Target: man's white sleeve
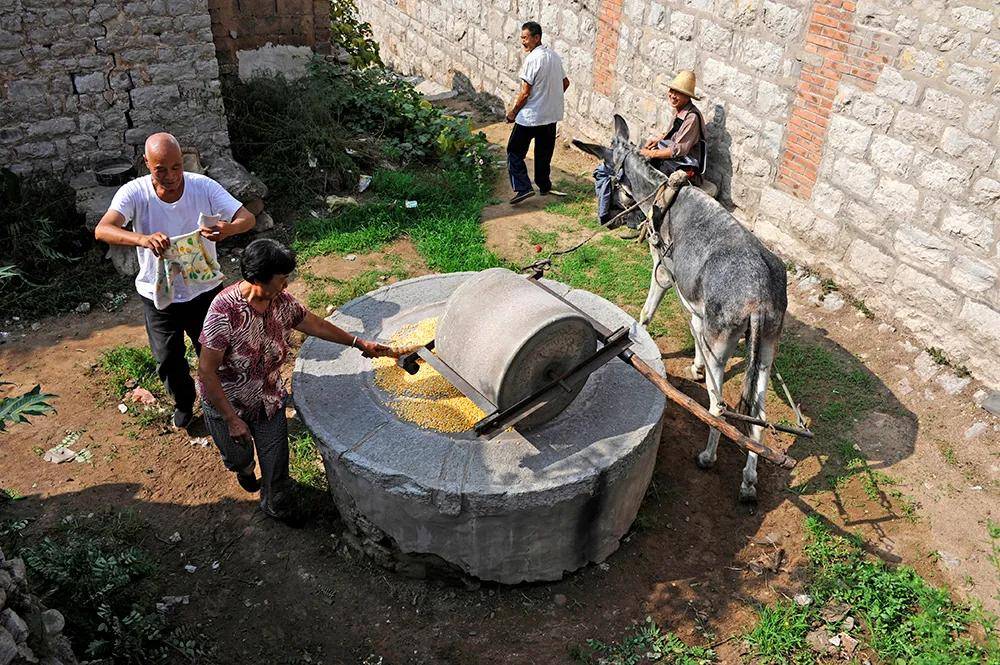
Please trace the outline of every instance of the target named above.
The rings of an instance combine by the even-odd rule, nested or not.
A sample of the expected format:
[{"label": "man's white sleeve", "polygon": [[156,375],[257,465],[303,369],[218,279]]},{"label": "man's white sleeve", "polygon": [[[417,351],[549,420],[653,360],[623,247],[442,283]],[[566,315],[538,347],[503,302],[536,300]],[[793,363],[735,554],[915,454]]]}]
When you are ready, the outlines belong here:
[{"label": "man's white sleeve", "polygon": [[532,57],[529,53],[523,64],[519,75],[521,79],[528,83],[530,85],[534,85],[540,70],[540,58]]},{"label": "man's white sleeve", "polygon": [[212,209],[212,214],[220,215],[225,221],[231,221],[236,212],[242,207],[242,203],[236,199],[221,185],[213,179],[207,178],[205,182],[207,187]]},{"label": "man's white sleeve", "polygon": [[134,220],[136,206],[135,199],[138,188],[133,185],[139,181],[134,180],[121,186],[115,194],[109,206],[109,210],[115,211],[121,214],[125,219],[126,224]]}]

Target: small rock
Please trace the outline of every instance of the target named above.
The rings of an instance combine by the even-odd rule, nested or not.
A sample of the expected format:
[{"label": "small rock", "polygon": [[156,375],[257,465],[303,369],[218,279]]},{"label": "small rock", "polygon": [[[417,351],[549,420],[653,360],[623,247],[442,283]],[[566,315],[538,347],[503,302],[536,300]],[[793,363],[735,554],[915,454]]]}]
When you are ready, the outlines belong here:
[{"label": "small rock", "polygon": [[14,639],[6,629],[0,627],[0,663],[7,664],[11,663],[18,655],[18,646]]},{"label": "small rock", "polygon": [[39,322],[35,322],[31,324],[31,329],[32,331],[36,331],[40,329],[41,328],[41,324]]},{"label": "small rock", "polygon": [[899,396],[905,396],[913,392],[913,389],[908,379],[903,377],[898,383],[898,390]]},{"label": "small rock", "polygon": [[825,296],[822,301],[822,307],[824,310],[832,312],[840,310],[846,304],[844,298],[837,293],[830,293]]},{"label": "small rock", "polygon": [[13,590],[15,585],[14,581],[9,573],[5,570],[0,569],[0,591],[6,592]]},{"label": "small rock", "polygon": [[851,616],[847,616],[842,623],[842,627],[845,632],[849,632],[851,630],[855,627],[855,619]]},{"label": "small rock", "polygon": [[[19,665],[23,662],[32,665],[39,662],[31,648],[30,649],[26,643],[18,645],[17,650],[20,658]],[[49,660],[45,665],[49,665]]]},{"label": "small rock", "polygon": [[0,612],[0,623],[14,639],[15,643],[21,643],[26,641],[28,636],[28,628],[26,622],[13,610],[8,608]]},{"label": "small rock", "polygon": [[607,571],[610,570],[610,565],[602,562],[602,563],[598,564],[598,568],[603,571]]},{"label": "small rock", "polygon": [[566,605],[568,601],[567,595],[561,594],[555,594],[553,598],[554,604],[561,607]]},{"label": "small rock", "polygon": [[939,550],[938,554],[942,563],[949,569],[953,569],[959,566],[960,562],[960,559],[954,555],[945,551]]},{"label": "small rock", "polygon": [[193,565],[189,564],[188,564],[184,566],[185,571],[192,574],[196,572],[197,571],[197,567]]},{"label": "small rock", "polygon": [[217,561],[213,561],[211,565],[212,570],[217,570],[219,569],[221,564]]},{"label": "small rock", "polygon": [[762,537],[757,537],[752,540],[753,543],[757,545],[777,545],[781,543],[780,534],[774,531],[770,531]]},{"label": "small rock", "polygon": [[936,381],[947,394],[951,395],[955,395],[961,392],[972,380],[968,377],[960,377],[950,372],[946,372],[938,376]]},{"label": "small rock", "polygon": [[838,635],[841,642],[841,650],[847,658],[851,658],[856,650],[859,643],[859,641],[845,632]]},{"label": "small rock", "polygon": [[804,607],[810,605],[813,601],[812,597],[806,594],[798,594],[793,597],[794,602],[799,606]]},{"label": "small rock", "polygon": [[349,254],[344,256],[344,260],[352,262],[355,261],[358,257],[354,254]]},{"label": "small rock", "polygon": [[821,609],[820,615],[823,620],[829,623],[836,623],[845,617],[850,610],[850,606],[842,602],[830,602]]},{"label": "small rock", "polygon": [[91,310],[91,304],[88,302],[82,302],[73,310],[77,313],[82,314],[88,314]]},{"label": "small rock", "polygon": [[812,290],[820,285],[820,279],[814,275],[807,275],[798,281],[798,289],[802,291],[808,291]]},{"label": "small rock", "polygon": [[964,438],[967,440],[975,439],[984,433],[988,430],[988,426],[985,422],[977,421],[965,431]]},{"label": "small rock", "polygon": [[49,609],[41,613],[43,628],[46,635],[51,637],[62,632],[65,626],[65,621],[63,615],[57,610],[53,609]]},{"label": "small rock", "polygon": [[989,394],[985,391],[987,390],[979,389],[974,392],[972,398],[974,404],[981,407]]},{"label": "small rock", "polygon": [[169,542],[175,544],[181,542],[182,538],[181,534],[175,531],[168,539]]},{"label": "small rock", "polygon": [[885,323],[880,323],[878,326],[878,331],[884,334],[891,333],[896,331],[895,327],[889,324]]},{"label": "small rock", "polygon": [[806,635],[806,640],[810,647],[813,651],[821,654],[830,653],[836,650],[830,644],[830,634],[824,627],[810,632]]},{"label": "small rock", "polygon": [[982,408],[994,415],[1000,416],[1000,391],[994,391],[989,392],[981,404]]},{"label": "small rock", "polygon": [[138,380],[135,378],[130,378],[125,381],[124,386],[127,390],[132,390],[138,387]]},{"label": "small rock", "polygon": [[916,373],[925,381],[929,380],[935,376],[940,371],[940,367],[930,355],[930,354],[923,350],[916,358],[914,364]]},{"label": "small rock", "polygon": [[125,414],[128,410],[128,408],[124,403],[120,403],[117,407],[120,413]]},{"label": "small rock", "polygon": [[189,442],[190,445],[205,448],[209,447],[211,443],[210,437],[206,436],[196,437],[192,438]]},{"label": "small rock", "polygon": [[839,648],[841,645],[841,638],[839,635],[835,635],[829,639],[829,644]]}]

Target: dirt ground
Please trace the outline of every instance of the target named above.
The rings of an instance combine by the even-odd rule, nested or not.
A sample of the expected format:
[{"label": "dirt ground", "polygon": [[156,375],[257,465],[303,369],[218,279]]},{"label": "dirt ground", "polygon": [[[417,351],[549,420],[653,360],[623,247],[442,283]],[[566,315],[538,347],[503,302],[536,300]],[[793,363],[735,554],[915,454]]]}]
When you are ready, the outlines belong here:
[{"label": "dirt ground", "polygon": [[[752,509],[735,501],[743,457],[723,444],[716,469],[699,472],[692,460],[705,443],[707,428],[668,403],[655,476],[642,513],[646,517],[605,564],[580,570],[555,583],[507,587],[485,584],[473,589],[399,577],[351,553],[338,535],[343,529],[331,502],[297,531],[261,518],[253,501],[224,469],[215,449],[190,444],[191,436],[164,428],[130,435],[130,416],[121,414],[93,371],[100,352],[120,343],[146,344],[140,305],[133,294],[121,311],[46,318],[37,331],[11,324],[9,340],[0,347],[0,372],[18,390],[38,384],[57,395],[58,415],[37,418],[0,436],[0,485],[26,495],[9,509],[12,515],[38,517],[37,529],[69,512],[84,513],[108,507],[137,509],[154,527],[157,542],[149,542],[165,570],[165,594],[191,596],[179,615],[217,646],[221,663],[287,663],[308,654],[313,663],[355,663],[371,657],[386,663],[569,663],[571,647],[591,638],[619,639],[632,623],[649,615],[690,643],[716,644],[720,662],[738,662],[742,647],[738,636],[754,621],[756,605],[795,595],[803,586],[803,516],[817,510],[836,528],[860,533],[886,561],[907,563],[936,583],[949,585],[959,597],[975,598],[994,611],[1000,608],[996,569],[991,562],[986,519],[1000,520],[1000,423],[974,404],[975,381],[959,388],[947,369],[925,364],[919,343],[847,305],[835,311],[817,298],[820,288],[808,280],[789,284],[790,314],[785,333],[858,358],[893,405],[855,424],[855,439],[874,467],[895,477],[917,508],[913,518],[902,514],[889,502],[872,501],[857,485],[805,494],[789,491],[821,473],[823,459],[809,456],[791,473],[761,463],[758,505]],[[538,196],[513,209],[504,202],[485,209],[484,224],[491,249],[517,260],[530,251],[526,228],[560,232],[570,245],[580,232],[565,231],[565,218],[542,211],[547,200]],[[352,260],[324,256],[308,262],[314,274],[342,279],[388,264],[389,255],[401,255],[413,275],[426,271],[414,249],[403,239],[384,251]],[[92,464],[48,464],[38,456],[73,430],[84,430],[79,445],[93,451]],[[706,404],[704,389],[683,377],[690,362],[670,339],[661,340],[668,372],[683,390]],[[579,177],[592,169],[592,160],[567,148],[561,139],[554,161],[560,177]],[[484,128],[493,142],[504,143],[508,126],[497,124]],[[777,573],[761,567],[779,548],[785,555]],[[295,282],[291,291],[301,297],[305,285]],[[176,531],[183,537],[178,544],[167,540]],[[501,177],[497,195],[507,194]]]}]

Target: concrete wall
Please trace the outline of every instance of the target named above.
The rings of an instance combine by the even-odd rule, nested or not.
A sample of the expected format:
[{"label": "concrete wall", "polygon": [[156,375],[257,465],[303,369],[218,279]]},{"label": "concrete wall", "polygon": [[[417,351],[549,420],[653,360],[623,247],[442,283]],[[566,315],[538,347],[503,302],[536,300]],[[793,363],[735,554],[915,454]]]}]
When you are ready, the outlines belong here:
[{"label": "concrete wall", "polygon": [[177,135],[183,145],[197,147],[206,158],[229,155],[229,141],[206,0],[151,0],[144,2],[101,0],[86,3],[51,0],[0,0],[0,164],[18,172],[41,170],[68,174],[90,168],[97,158],[134,155],[150,132],[166,129]]},{"label": "concrete wall", "polygon": [[533,18],[543,25],[545,40],[561,54],[573,84],[567,95],[567,120],[575,133],[606,139],[613,110],[624,114],[638,135],[663,126],[669,117],[665,84],[678,68],[696,69],[710,141],[709,177],[720,185],[720,198],[778,252],[832,274],[880,314],[893,317],[992,385],[1000,385],[1000,159],[1000,14],[991,0],[930,1],[772,0],[360,0],[362,15],[371,23],[385,59],[397,69],[448,83],[467,80],[476,90],[511,100],[522,56],[518,39],[520,23]]},{"label": "concrete wall", "polygon": [[207,0],[212,19],[212,28],[221,70],[224,76],[238,74],[240,52],[257,50],[270,44],[274,46],[304,46],[320,53],[330,53],[330,0]]}]

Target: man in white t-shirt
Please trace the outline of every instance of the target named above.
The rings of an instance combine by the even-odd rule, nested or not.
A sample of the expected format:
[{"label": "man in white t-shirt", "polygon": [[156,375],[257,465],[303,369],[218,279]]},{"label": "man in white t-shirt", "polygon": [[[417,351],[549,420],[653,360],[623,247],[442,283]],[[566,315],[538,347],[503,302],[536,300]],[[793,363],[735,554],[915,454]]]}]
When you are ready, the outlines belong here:
[{"label": "man in white t-shirt", "polygon": [[507,123],[515,123],[507,145],[508,170],[514,194],[509,203],[516,204],[535,194],[524,161],[530,142],[534,139],[535,181],[542,196],[551,192],[550,166],[555,144],[557,122],[562,120],[564,115],[564,94],[570,83],[565,75],[561,59],[555,51],[541,44],[542,30],[538,23],[531,21],[522,24],[521,42],[527,54],[519,73],[521,86],[513,105],[506,115]]},{"label": "man in white t-shirt", "polygon": [[[185,333],[191,339],[196,352],[200,352],[199,338],[206,313],[215,295],[221,290],[223,280],[187,283],[180,275],[174,277],[172,302],[163,309],[157,309],[153,301],[159,258],[170,245],[170,238],[200,230],[206,253],[216,259],[216,242],[252,229],[256,218],[213,179],[198,174],[184,173],[181,148],[176,138],[166,132],[150,135],[145,144],[144,158],[150,174],[125,184],[116,193],[109,208],[94,230],[96,239],[110,244],[136,246],[140,269],[134,283],[144,305],[146,329],[159,376],[176,403],[172,421],[176,427],[187,427],[192,421],[196,390],[185,355]],[[208,227],[199,225],[200,214],[221,219]],[[134,225],[132,231],[123,228],[130,222]]]}]

